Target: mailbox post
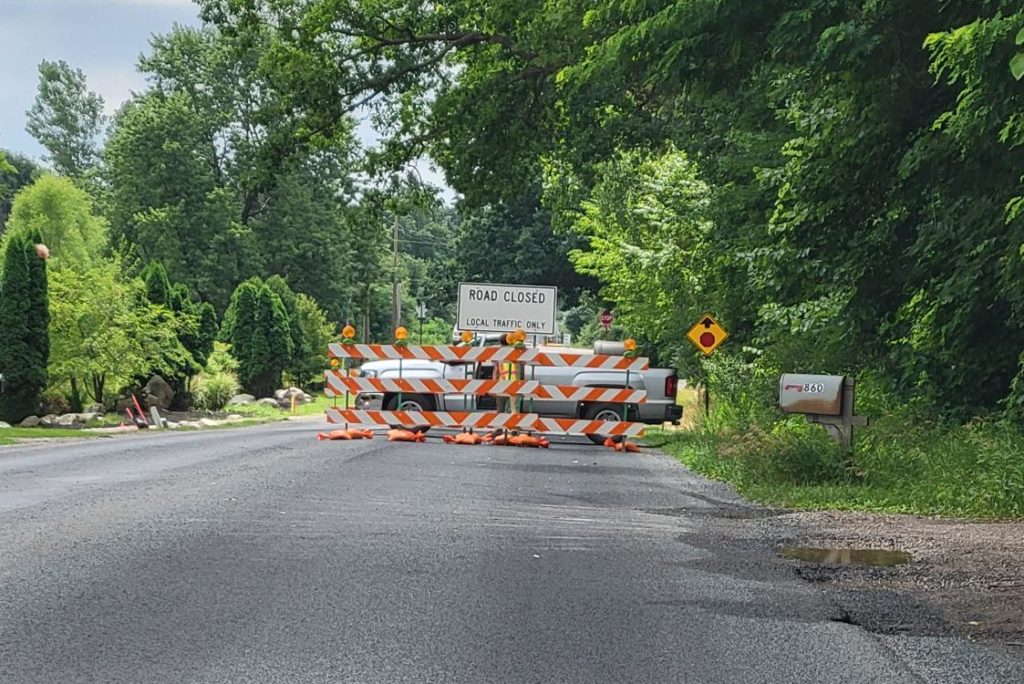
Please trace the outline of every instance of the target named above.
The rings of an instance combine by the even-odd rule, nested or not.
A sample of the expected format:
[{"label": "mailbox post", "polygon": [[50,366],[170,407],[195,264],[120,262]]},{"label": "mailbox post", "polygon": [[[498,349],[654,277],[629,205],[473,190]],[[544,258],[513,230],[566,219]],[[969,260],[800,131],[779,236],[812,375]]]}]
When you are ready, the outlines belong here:
[{"label": "mailbox post", "polygon": [[809,423],[821,424],[840,444],[845,452],[852,451],[854,428],[868,425],[867,417],[855,416],[855,381],[853,377],[792,374],[785,374],[780,378],[779,393],[780,408],[785,412],[805,415]]}]

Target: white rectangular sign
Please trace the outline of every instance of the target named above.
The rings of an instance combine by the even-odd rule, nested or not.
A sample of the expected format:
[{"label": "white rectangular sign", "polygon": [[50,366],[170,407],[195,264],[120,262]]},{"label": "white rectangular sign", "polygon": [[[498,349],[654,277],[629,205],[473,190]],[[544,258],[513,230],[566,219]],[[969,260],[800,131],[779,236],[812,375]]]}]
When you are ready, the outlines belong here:
[{"label": "white rectangular sign", "polygon": [[556,334],[557,287],[495,284],[460,283],[459,290],[457,326],[461,330],[481,332],[512,332],[520,328],[528,334]]}]

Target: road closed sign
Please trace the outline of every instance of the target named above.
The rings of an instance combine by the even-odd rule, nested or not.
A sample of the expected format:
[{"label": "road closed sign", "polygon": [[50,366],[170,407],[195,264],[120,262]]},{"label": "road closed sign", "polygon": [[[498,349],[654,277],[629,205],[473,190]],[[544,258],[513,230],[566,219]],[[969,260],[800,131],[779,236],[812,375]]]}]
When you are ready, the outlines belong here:
[{"label": "road closed sign", "polygon": [[555,320],[557,308],[557,287],[471,283],[460,283],[459,289],[457,327],[461,330],[484,332],[510,332],[521,329],[528,334],[556,334]]}]

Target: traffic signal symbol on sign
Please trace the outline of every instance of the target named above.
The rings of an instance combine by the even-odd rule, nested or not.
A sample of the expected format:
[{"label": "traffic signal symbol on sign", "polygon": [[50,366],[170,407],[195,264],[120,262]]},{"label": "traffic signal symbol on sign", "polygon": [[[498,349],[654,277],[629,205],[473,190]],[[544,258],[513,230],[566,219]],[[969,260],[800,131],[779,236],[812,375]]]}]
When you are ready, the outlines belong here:
[{"label": "traffic signal symbol on sign", "polygon": [[701,351],[706,355],[709,355],[728,338],[728,332],[708,313],[703,315],[693,327],[687,332],[687,338]]}]

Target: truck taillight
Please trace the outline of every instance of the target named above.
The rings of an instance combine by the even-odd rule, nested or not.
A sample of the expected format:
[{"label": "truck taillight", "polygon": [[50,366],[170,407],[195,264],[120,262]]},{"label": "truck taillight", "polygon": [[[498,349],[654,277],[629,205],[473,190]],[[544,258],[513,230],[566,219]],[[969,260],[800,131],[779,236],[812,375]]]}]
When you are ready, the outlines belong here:
[{"label": "truck taillight", "polygon": [[678,386],[678,380],[677,376],[673,374],[665,378],[665,396],[670,399],[674,400],[677,394]]}]

